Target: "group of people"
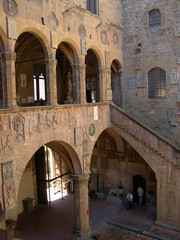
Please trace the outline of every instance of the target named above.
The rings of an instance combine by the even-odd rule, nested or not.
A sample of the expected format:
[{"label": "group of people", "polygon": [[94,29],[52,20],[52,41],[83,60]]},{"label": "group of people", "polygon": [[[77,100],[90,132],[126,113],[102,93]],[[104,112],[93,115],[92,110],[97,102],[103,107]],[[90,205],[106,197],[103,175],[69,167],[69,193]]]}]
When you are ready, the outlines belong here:
[{"label": "group of people", "polygon": [[[133,204],[133,196],[132,192],[131,192],[127,194],[127,210],[132,209],[134,209]],[[139,199],[139,203],[141,206],[142,202],[144,191],[141,187],[138,187],[137,191]]]}]

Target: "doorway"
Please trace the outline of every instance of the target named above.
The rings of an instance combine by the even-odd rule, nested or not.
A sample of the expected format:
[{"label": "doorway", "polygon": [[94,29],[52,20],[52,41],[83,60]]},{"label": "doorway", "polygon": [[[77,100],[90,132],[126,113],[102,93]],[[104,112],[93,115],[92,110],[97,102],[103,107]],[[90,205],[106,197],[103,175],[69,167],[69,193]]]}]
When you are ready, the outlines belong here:
[{"label": "doorway", "polygon": [[136,175],[134,176],[133,177],[133,195],[134,201],[135,203],[139,203],[139,199],[137,191],[138,187],[141,187],[144,191],[142,202],[143,205],[147,204],[146,203],[146,180],[140,175]]}]

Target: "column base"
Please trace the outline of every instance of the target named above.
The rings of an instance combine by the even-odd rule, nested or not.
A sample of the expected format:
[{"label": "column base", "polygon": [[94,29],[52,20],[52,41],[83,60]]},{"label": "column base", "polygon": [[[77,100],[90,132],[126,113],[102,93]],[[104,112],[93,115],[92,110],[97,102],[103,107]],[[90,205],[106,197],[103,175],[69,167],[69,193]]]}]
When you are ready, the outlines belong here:
[{"label": "column base", "polygon": [[84,240],[88,238],[89,237],[91,233],[91,229],[90,228],[82,230],[75,228],[74,227],[74,232],[76,236],[80,239]]}]

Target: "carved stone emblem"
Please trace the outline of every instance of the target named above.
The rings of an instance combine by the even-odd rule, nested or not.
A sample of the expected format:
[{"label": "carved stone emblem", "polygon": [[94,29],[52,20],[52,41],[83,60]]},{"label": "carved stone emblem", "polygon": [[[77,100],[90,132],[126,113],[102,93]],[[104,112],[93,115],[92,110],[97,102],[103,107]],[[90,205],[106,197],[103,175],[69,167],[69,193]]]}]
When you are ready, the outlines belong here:
[{"label": "carved stone emblem", "polygon": [[118,43],[118,37],[116,33],[114,33],[113,36],[113,41],[116,46]]},{"label": "carved stone emblem", "polygon": [[52,123],[53,129],[56,129],[57,128],[59,123],[58,120],[57,112],[55,110],[52,116]]},{"label": "carved stone emblem", "polygon": [[46,113],[45,120],[46,127],[48,128],[48,129],[52,127],[52,119],[51,114],[48,110]]},{"label": "carved stone emblem", "polygon": [[0,116],[0,131],[7,131],[11,130],[11,120],[10,115],[2,115],[4,116]]},{"label": "carved stone emblem", "polygon": [[62,128],[63,127],[66,125],[66,116],[64,111],[59,111],[59,124]]},{"label": "carved stone emblem", "polygon": [[134,66],[136,71],[137,70],[141,70],[142,68],[142,59],[135,59]]},{"label": "carved stone emblem", "polygon": [[14,16],[17,15],[18,11],[18,7],[17,3],[13,0],[3,0],[3,7],[6,14],[10,16]]},{"label": "carved stone emblem", "polygon": [[85,38],[86,36],[86,30],[84,26],[82,25],[80,25],[78,29],[78,31],[80,38]]},{"label": "carved stone emblem", "polygon": [[48,18],[47,21],[48,24],[51,29],[51,30],[55,32],[57,27],[59,26],[59,22],[54,12],[51,12],[51,13]]},{"label": "carved stone emblem", "polygon": [[88,126],[85,125],[83,129],[83,139],[87,139],[88,137],[88,129],[89,131]]},{"label": "carved stone emblem", "polygon": [[2,165],[2,169],[3,185],[4,197],[5,207],[8,208],[13,207],[15,205],[16,201],[16,196],[13,174],[13,167],[12,160],[11,162],[3,163]]},{"label": "carved stone emblem", "polygon": [[170,73],[170,83],[173,84],[178,84],[178,76],[177,72],[174,71]]},{"label": "carved stone emblem", "polygon": [[99,114],[99,120],[102,120],[104,115],[103,110],[103,108],[101,107],[99,107],[98,116]]},{"label": "carved stone emblem", "polygon": [[85,162],[84,168],[85,172],[89,172],[90,165],[89,160],[89,159],[86,155],[84,158],[84,164]]},{"label": "carved stone emblem", "polygon": [[25,123],[24,117],[20,116],[22,115],[19,115],[15,116],[12,120],[12,124],[13,122],[15,133],[16,131],[15,137],[15,141],[17,142],[21,142],[25,140],[24,127],[24,121]]},{"label": "carved stone emblem", "polygon": [[85,140],[82,142],[83,156],[84,156],[89,154],[88,141],[89,140]]},{"label": "carved stone emblem", "polygon": [[7,28],[8,38],[15,39],[17,39],[17,28],[16,30],[17,26],[16,28],[16,23],[15,19],[11,17],[7,17]]},{"label": "carved stone emblem", "polygon": [[178,121],[177,108],[175,107],[173,108],[168,108],[168,120],[171,126],[177,126]]},{"label": "carved stone emblem", "polygon": [[38,132],[42,132],[44,128],[44,118],[42,114],[43,113],[38,113],[38,117],[37,130]]},{"label": "carved stone emblem", "polygon": [[86,40],[81,38],[80,42],[81,44],[81,53],[82,55],[86,55],[87,54],[86,41]]},{"label": "carved stone emblem", "polygon": [[74,139],[75,143],[74,143],[76,146],[82,144],[82,128],[80,127],[76,127],[74,130]]},{"label": "carved stone emblem", "polygon": [[180,25],[176,25],[174,29],[174,32],[176,37],[180,37]]},{"label": "carved stone emblem", "polygon": [[126,91],[132,91],[136,90],[136,78],[127,78],[125,79]]},{"label": "carved stone emblem", "polygon": [[106,32],[104,31],[101,32],[101,37],[102,43],[106,45],[108,41]]},{"label": "carved stone emblem", "polygon": [[14,182],[9,182],[11,183],[5,184],[3,185],[4,195],[5,200],[5,204],[6,208],[9,208],[15,206],[16,201],[16,197],[15,188]]},{"label": "carved stone emblem", "polygon": [[0,153],[4,153],[2,154],[7,155],[13,152],[13,137],[11,133],[9,132],[7,135],[1,136],[0,141]]},{"label": "carved stone emblem", "polygon": [[28,128],[28,132],[30,137],[34,135],[36,130],[36,128],[35,124],[34,119],[30,119],[29,121]]},{"label": "carved stone emblem", "polygon": [[76,116],[74,112],[74,110],[68,110],[68,118],[69,126],[72,127],[76,126],[77,121],[76,120]]}]

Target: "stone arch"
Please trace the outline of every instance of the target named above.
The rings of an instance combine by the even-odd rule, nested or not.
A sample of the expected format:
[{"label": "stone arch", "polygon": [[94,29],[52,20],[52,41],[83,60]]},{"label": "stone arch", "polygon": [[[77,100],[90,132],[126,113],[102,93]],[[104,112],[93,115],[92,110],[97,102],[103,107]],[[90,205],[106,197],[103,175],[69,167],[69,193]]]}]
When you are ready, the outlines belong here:
[{"label": "stone arch", "polygon": [[51,54],[52,56],[51,51],[51,47],[50,43],[44,34],[43,32],[38,29],[32,27],[29,27],[25,28],[22,30],[21,31],[19,34],[17,39],[24,33],[26,33],[24,32],[30,33],[36,37],[40,42],[43,47],[44,52],[45,54],[45,58],[47,58],[47,59],[52,57]]},{"label": "stone arch", "polygon": [[87,52],[87,54],[85,58],[86,70],[86,99],[87,103],[93,103],[98,102],[102,100],[103,85],[102,83],[103,79],[101,69],[101,64],[99,54],[98,56],[97,51],[92,48],[89,48]]},{"label": "stone arch", "polygon": [[[66,39],[68,38],[64,39],[59,43],[58,48],[60,48],[62,52],[66,55],[71,64],[78,64],[79,62],[80,54],[80,50],[76,43],[71,39]],[[67,48],[66,46],[67,46],[69,46],[71,50],[69,51]],[[65,43],[66,45],[65,47]]]},{"label": "stone arch", "polygon": [[74,66],[76,66],[79,62],[79,58],[75,47],[70,43],[66,41],[64,41],[60,43],[56,52],[57,65],[56,69],[57,73],[57,90],[58,104],[71,104],[74,102],[76,102],[78,97],[76,93],[77,93],[77,88],[79,79],[76,77],[76,73],[74,71]]},{"label": "stone arch", "polygon": [[[123,143],[123,139],[126,140],[126,141],[144,160],[154,172],[156,175],[158,171],[158,169],[157,160],[159,156],[153,151],[149,148],[147,148],[140,142],[129,136],[129,134],[121,134],[121,131],[118,131],[112,127],[108,127],[110,128],[106,128],[100,132],[97,133],[97,139],[98,139],[102,132],[106,130],[107,130],[107,132],[111,134],[111,136],[115,138],[116,143],[117,147],[117,150],[122,151],[123,151],[124,147]],[[92,153],[95,143],[94,143],[91,148],[91,150],[90,152]]]},{"label": "stone arch", "polygon": [[122,92],[123,94],[122,87],[122,67],[120,63],[117,59],[116,59],[112,61],[111,66],[111,83],[112,95],[112,99],[114,103],[122,108],[123,104],[123,99]]},{"label": "stone arch", "polygon": [[[74,174],[78,174],[81,175],[83,171],[78,155],[74,148],[68,143],[66,142],[62,139],[61,140],[57,139],[56,140],[52,137],[49,137],[48,141],[45,139],[47,139],[46,136],[42,137],[41,139],[41,137],[35,140],[37,141],[32,141],[32,143],[31,147],[27,146],[26,149],[25,147],[23,153],[19,158],[18,166],[16,165],[15,164],[16,168],[14,170],[16,176],[19,176],[16,185],[17,193],[19,190],[20,182],[24,171],[29,161],[33,156],[38,149],[39,149],[44,145],[46,145],[53,148],[57,152],[56,147],[57,149],[57,144],[56,145],[53,143],[58,143],[58,144],[62,145],[62,146],[68,154],[71,160],[70,162],[68,159],[67,163],[70,168],[73,172]],[[63,156],[65,156],[65,154],[63,151]],[[61,152],[62,154],[62,151],[58,152],[60,153]],[[66,155],[66,159],[67,161],[67,157]]]},{"label": "stone arch", "polygon": [[6,51],[4,50],[8,47],[6,45],[8,41],[5,33],[2,27],[0,25],[0,52]]},{"label": "stone arch", "polygon": [[46,64],[45,60],[48,55],[48,51],[46,46],[44,42],[38,34],[31,31],[21,33],[16,41],[15,47],[16,57],[16,84],[17,104],[22,107],[31,105],[45,105],[48,100],[48,93],[47,89],[49,88],[48,79],[46,72]]},{"label": "stone arch", "polygon": [[98,68],[99,68],[103,67],[104,63],[103,65],[103,56],[101,52],[96,46],[92,45],[93,46],[88,46],[90,47],[86,50],[89,51],[87,50],[92,50],[96,56],[96,57],[98,61]]}]

